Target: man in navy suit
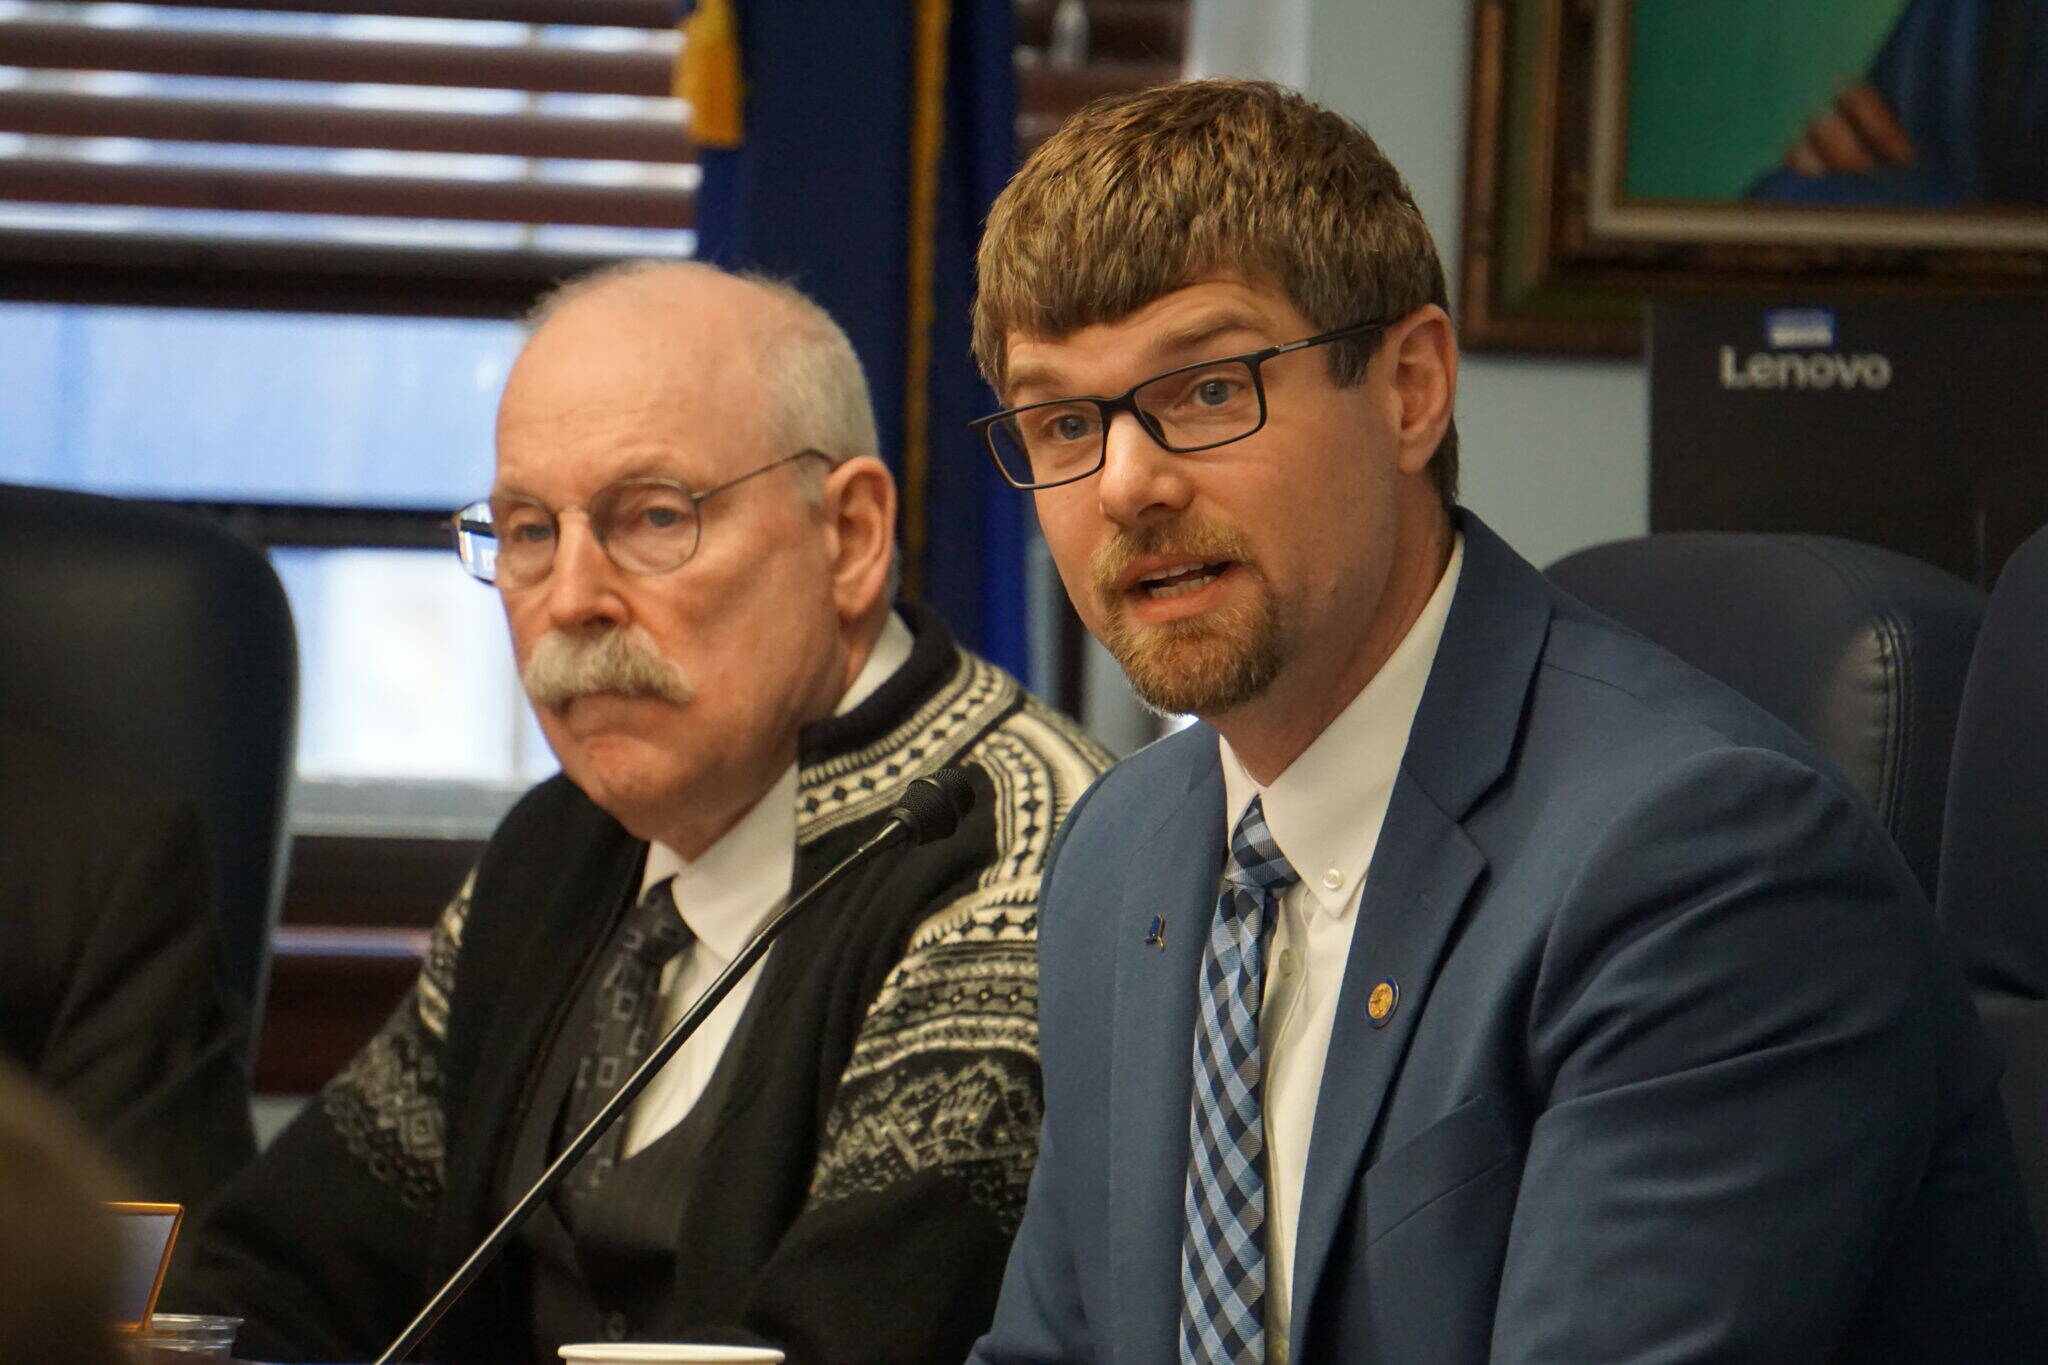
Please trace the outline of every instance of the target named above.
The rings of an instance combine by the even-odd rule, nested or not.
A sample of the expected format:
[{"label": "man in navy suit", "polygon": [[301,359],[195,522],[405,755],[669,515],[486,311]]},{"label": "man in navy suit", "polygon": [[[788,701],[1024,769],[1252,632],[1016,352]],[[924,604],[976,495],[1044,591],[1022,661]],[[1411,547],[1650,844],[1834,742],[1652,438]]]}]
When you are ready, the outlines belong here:
[{"label": "man in navy suit", "polygon": [[1029,489],[1074,606],[1151,705],[1202,720],[1115,767],[1076,806],[1051,857],[1041,904],[1041,1033],[1047,1107],[1039,1166],[981,1365],[1034,1362],[2020,1360],[2048,1353],[2043,1283],[1996,1094],[1998,1067],[1913,879],[1869,813],[1798,739],[1749,703],[1558,592],[1454,500],[1456,350],[1436,248],[1397,173],[1360,129],[1277,86],[1215,80],[1160,88],[1088,108],[1034,153],[993,209],[982,253],[975,345],[1006,410],[978,424],[1005,475]]}]

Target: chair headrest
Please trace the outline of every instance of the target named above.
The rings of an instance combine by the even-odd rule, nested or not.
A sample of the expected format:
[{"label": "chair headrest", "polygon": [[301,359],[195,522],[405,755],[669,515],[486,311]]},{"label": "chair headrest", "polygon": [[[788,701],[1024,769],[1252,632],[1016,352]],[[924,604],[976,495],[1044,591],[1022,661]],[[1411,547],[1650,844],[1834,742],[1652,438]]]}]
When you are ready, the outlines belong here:
[{"label": "chair headrest", "polygon": [[1795,730],[1835,762],[1870,801],[1931,897],[1935,889],[1951,745],[1968,659],[1985,601],[1981,591],[1938,568],[1891,551],[1843,539],[1788,534],[1667,533],[1594,547],[1560,560],[1547,573],[1556,585],[1744,694]]},{"label": "chair headrest", "polygon": [[2048,1001],[2048,528],[2029,538],[2007,561],[1994,590],[1969,672],[1954,751],[1941,870],[1940,911],[1974,984],[1981,989]]},{"label": "chair headrest", "polygon": [[269,934],[280,887],[282,814],[292,762],[297,696],[297,644],[283,591],[263,552],[203,518],[165,507],[59,490],[0,485],[0,638],[8,642],[0,674],[0,715],[100,753],[153,785],[193,802],[205,830],[218,910],[223,985],[246,1003],[259,1005]]}]

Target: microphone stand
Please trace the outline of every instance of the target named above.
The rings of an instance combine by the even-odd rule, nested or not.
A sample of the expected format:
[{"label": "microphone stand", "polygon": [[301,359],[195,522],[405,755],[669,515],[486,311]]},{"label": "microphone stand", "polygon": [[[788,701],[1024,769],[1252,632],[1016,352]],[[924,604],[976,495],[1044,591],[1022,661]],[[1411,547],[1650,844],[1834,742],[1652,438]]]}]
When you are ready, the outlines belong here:
[{"label": "microphone stand", "polygon": [[588,1123],[561,1151],[525,1195],[512,1207],[377,1361],[374,1365],[394,1365],[416,1348],[460,1295],[465,1292],[535,1210],[542,1203],[768,949],[782,930],[812,905],[818,895],[852,867],[886,848],[918,838],[919,831],[894,812],[886,825],[836,865],[757,932]]}]

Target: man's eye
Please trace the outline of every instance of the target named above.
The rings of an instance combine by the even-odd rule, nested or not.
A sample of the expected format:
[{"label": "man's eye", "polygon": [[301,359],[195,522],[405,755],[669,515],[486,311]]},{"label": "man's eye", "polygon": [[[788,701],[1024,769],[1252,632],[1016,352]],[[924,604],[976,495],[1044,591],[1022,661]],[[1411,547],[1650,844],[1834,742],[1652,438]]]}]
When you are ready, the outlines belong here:
[{"label": "man's eye", "polygon": [[1029,440],[1035,443],[1071,443],[1085,441],[1093,437],[1096,425],[1092,411],[1073,408],[1044,410],[1028,414],[1023,425]]},{"label": "man's eye", "polygon": [[1221,378],[1211,378],[1202,381],[1194,388],[1193,395],[1196,402],[1206,406],[1219,406],[1232,400],[1237,394],[1239,386],[1235,381]]},{"label": "man's eye", "polygon": [[523,518],[515,520],[504,528],[504,537],[508,542],[531,545],[544,543],[551,538],[553,531],[551,523],[543,520]]},{"label": "man's eye", "polygon": [[669,536],[688,524],[692,516],[692,507],[671,490],[656,488],[636,488],[626,497],[594,514],[601,517],[607,536]]}]

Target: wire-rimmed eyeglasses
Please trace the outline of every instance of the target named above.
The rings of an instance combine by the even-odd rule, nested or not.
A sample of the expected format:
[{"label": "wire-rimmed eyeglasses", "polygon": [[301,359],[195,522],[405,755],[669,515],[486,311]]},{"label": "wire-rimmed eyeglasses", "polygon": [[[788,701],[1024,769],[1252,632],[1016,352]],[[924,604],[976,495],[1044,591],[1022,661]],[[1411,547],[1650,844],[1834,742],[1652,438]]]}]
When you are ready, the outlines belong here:
[{"label": "wire-rimmed eyeglasses", "polygon": [[1130,412],[1156,444],[1175,453],[1193,453],[1244,439],[1264,427],[1268,406],[1260,367],[1274,357],[1382,330],[1388,323],[1372,320],[1256,351],[1185,365],[1147,379],[1116,397],[1078,397],[1050,400],[1000,411],[969,423],[981,436],[1004,479],[1019,490],[1041,490],[1080,480],[1097,472],[1106,460],[1108,427],[1118,412]]},{"label": "wire-rimmed eyeglasses", "polygon": [[589,520],[592,534],[613,564],[628,574],[647,576],[672,572],[691,558],[701,542],[701,502],[778,467],[812,455],[833,462],[823,451],[806,449],[760,466],[701,493],[681,481],[662,477],[634,477],[608,485],[590,497],[582,507],[549,508],[534,498],[508,494],[477,500],[450,518],[456,549],[465,569],[475,578],[511,591],[539,584],[551,571],[559,538],[558,521],[563,514],[581,510]]}]

